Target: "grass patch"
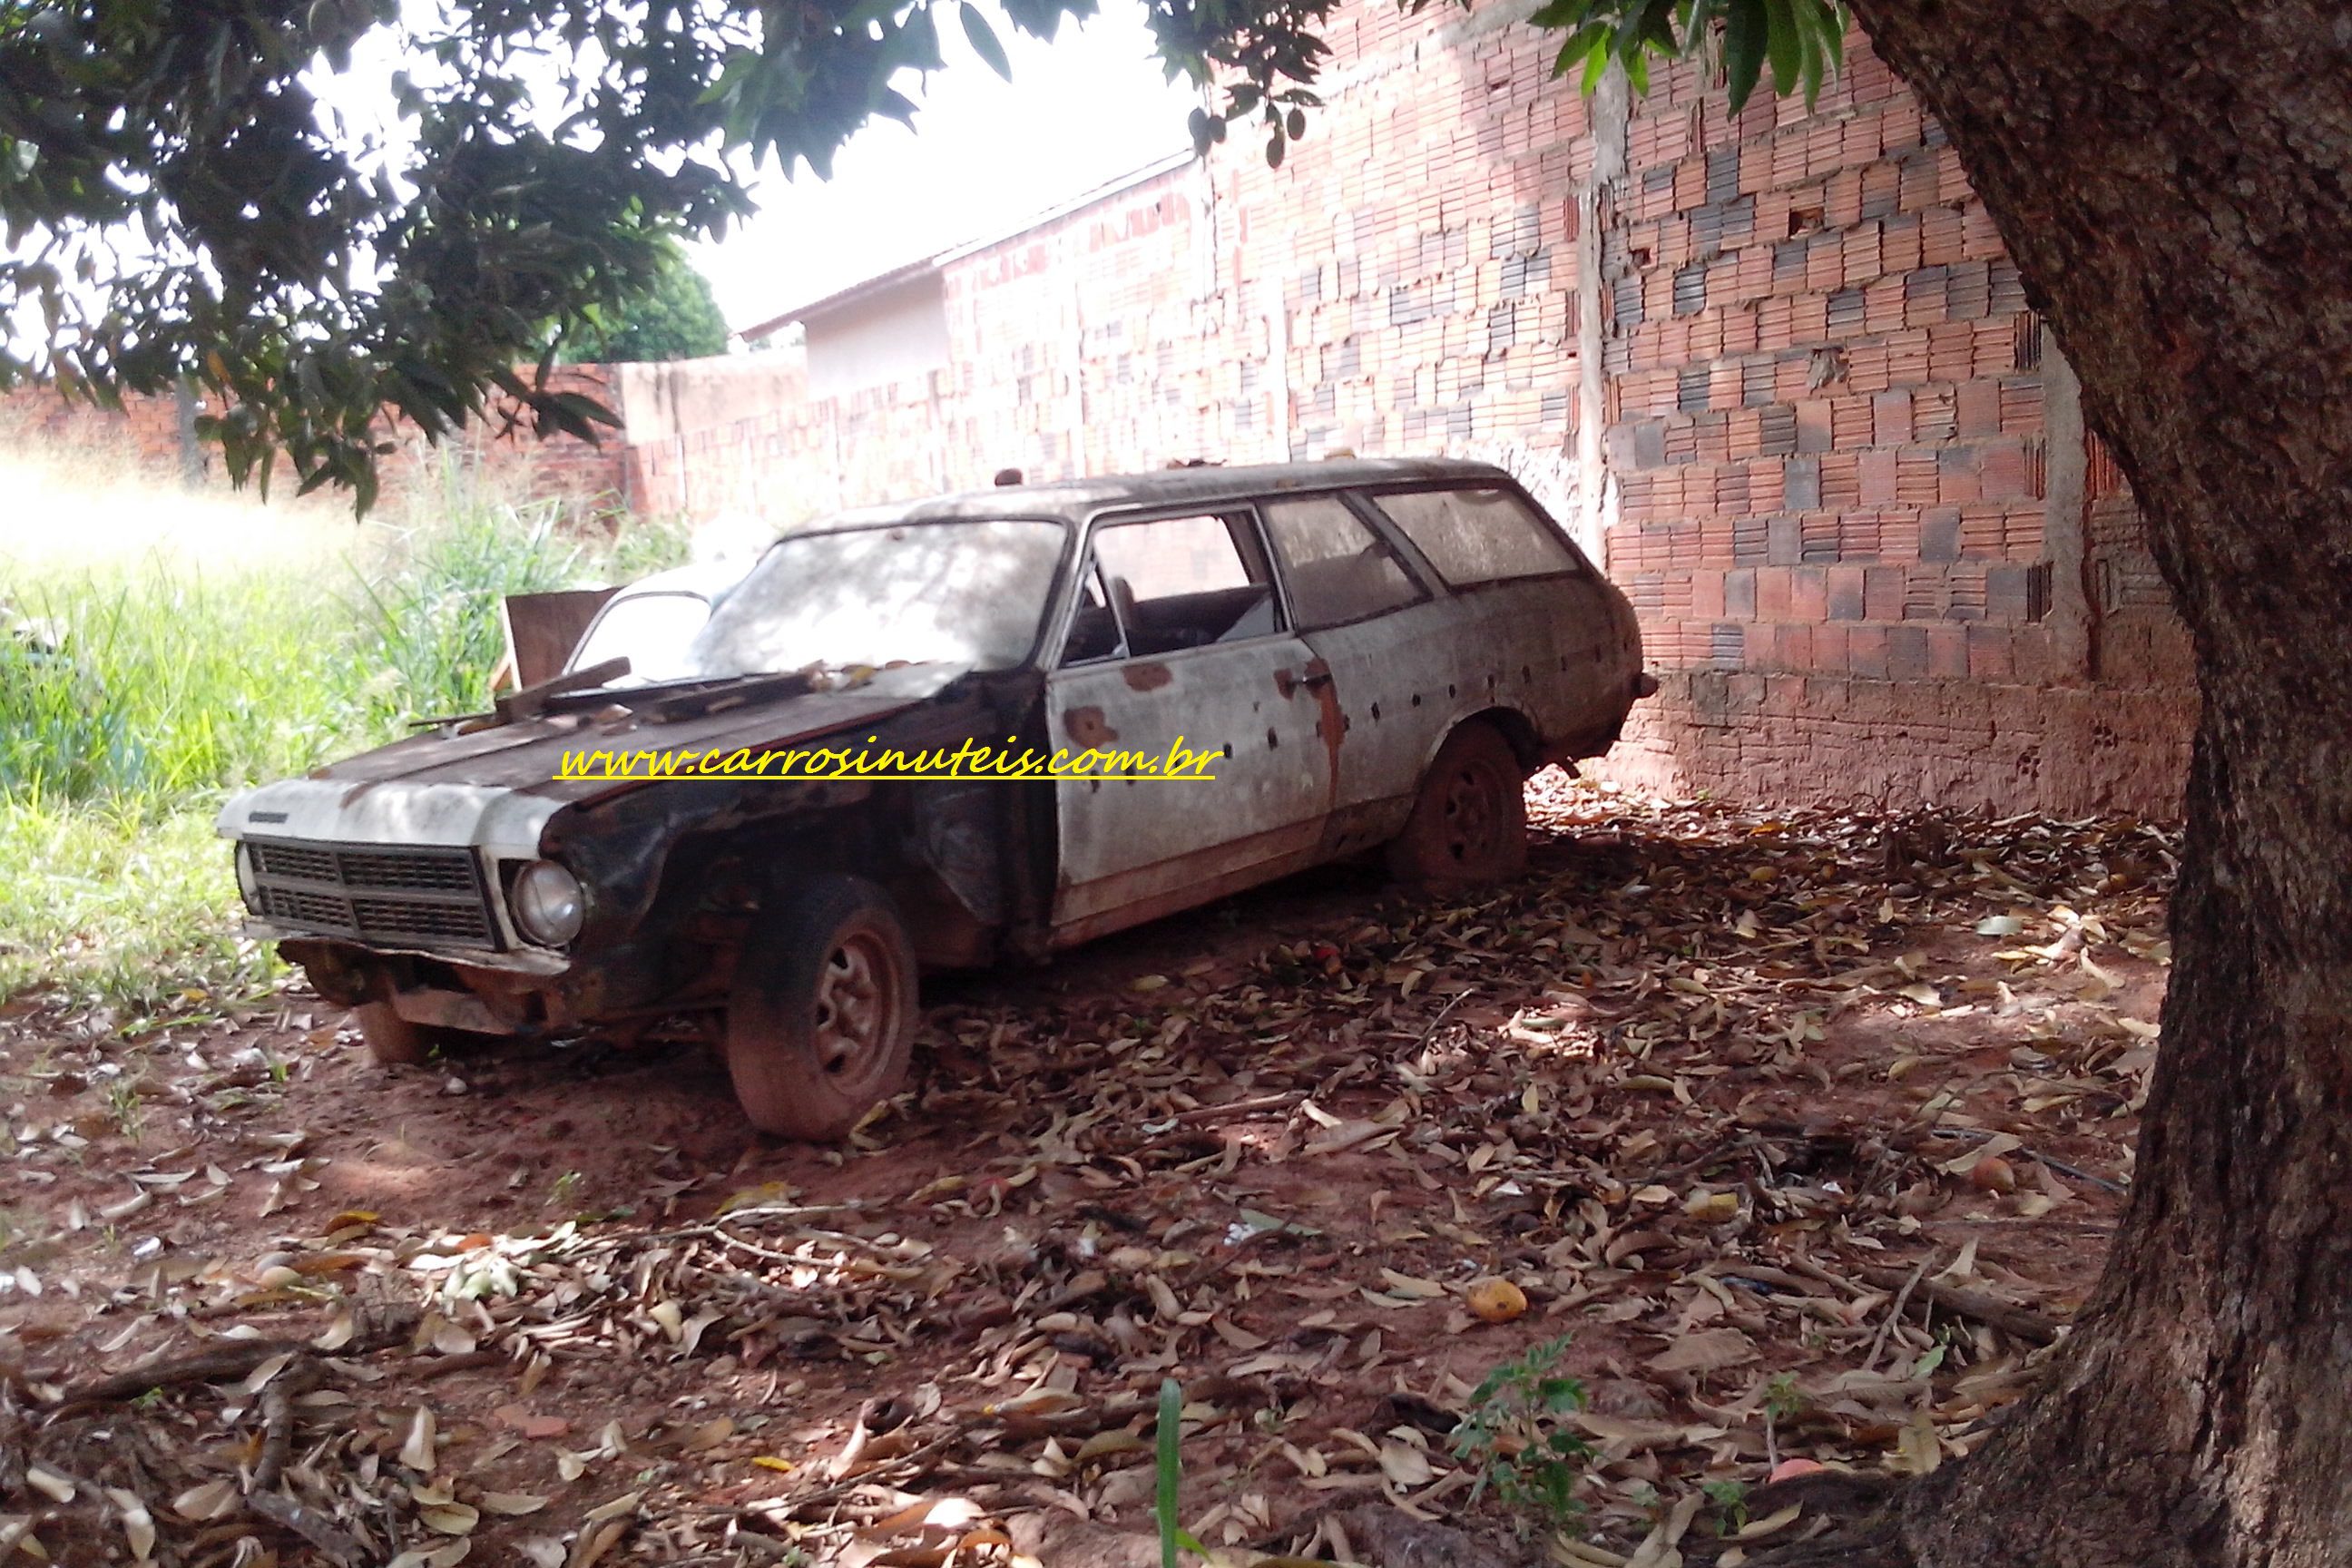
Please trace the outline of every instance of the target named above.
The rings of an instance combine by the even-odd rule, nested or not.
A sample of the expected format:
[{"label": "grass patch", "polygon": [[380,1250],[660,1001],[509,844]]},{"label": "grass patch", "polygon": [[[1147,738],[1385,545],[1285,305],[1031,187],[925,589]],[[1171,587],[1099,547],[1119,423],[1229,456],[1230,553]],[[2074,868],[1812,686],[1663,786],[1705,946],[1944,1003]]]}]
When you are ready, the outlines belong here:
[{"label": "grass patch", "polygon": [[[454,461],[436,492],[413,498],[391,520],[355,527],[342,514],[300,508],[299,516],[153,487],[144,492],[150,514],[194,508],[201,549],[175,546],[168,529],[75,559],[58,552],[54,533],[0,538],[0,999],[29,989],[138,1017],[256,992],[271,979],[271,961],[231,934],[240,911],[228,857],[211,823],[227,793],[399,735],[412,718],[480,709],[502,647],[497,607],[502,595],[627,580],[684,558],[684,531],[622,520],[560,501],[521,501]],[[131,512],[117,485],[105,504]]]},{"label": "grass patch", "polygon": [[108,1005],[126,1018],[152,1016],[262,990],[275,971],[260,946],[232,935],[241,909],[223,844],[214,834],[210,811],[193,810],[130,817],[103,805],[67,808],[0,800],[0,996],[38,987],[79,1006]]}]

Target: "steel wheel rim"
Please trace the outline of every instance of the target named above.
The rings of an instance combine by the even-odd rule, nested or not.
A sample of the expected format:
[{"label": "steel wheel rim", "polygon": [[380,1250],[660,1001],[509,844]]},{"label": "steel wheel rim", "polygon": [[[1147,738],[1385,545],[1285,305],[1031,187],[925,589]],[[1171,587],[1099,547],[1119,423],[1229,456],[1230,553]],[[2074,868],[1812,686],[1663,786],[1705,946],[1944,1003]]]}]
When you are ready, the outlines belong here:
[{"label": "steel wheel rim", "polygon": [[1468,864],[1484,859],[1495,848],[1504,815],[1498,805],[1494,770],[1476,761],[1461,765],[1449,777],[1443,799],[1444,851],[1454,863]]},{"label": "steel wheel rim", "polygon": [[814,1002],[814,1037],[819,1070],[839,1086],[851,1087],[887,1067],[902,1005],[898,954],[882,932],[856,929],[841,936],[820,967]]}]

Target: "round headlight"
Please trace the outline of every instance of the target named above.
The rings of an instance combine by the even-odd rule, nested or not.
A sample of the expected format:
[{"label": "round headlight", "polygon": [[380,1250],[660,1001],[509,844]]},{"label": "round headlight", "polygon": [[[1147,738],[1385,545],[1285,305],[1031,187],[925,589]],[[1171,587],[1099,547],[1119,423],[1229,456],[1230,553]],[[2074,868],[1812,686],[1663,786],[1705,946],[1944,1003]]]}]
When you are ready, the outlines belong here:
[{"label": "round headlight", "polygon": [[549,860],[533,860],[517,874],[512,886],[511,910],[520,932],[534,942],[552,946],[566,943],[577,936],[584,921],[584,902],[579,880],[562,866]]}]

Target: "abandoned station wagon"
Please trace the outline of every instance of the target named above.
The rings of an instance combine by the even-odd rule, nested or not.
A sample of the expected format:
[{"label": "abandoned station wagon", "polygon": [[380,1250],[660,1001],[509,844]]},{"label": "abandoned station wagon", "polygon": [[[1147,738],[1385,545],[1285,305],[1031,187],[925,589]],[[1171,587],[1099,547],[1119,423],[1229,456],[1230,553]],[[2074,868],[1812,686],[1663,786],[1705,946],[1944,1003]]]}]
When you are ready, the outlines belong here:
[{"label": "abandoned station wagon", "polygon": [[[377,1058],[400,1063],[472,1036],[701,1030],[720,1045],[743,1108],[761,1129],[808,1138],[837,1137],[902,1082],[915,1026],[918,966],[971,966],[1050,952],[1317,864],[1382,847],[1401,878],[1439,886],[1511,876],[1524,859],[1523,779],[1545,763],[1601,754],[1648,690],[1632,609],[1506,473],[1460,461],[1340,460],[1016,486],[845,514],[782,538],[732,587],[666,584],[612,601],[578,641],[572,671],[499,698],[497,710],[236,797],[220,818],[254,921],[330,1000],[352,1006]],[[562,777],[562,757],[601,751],[1027,748],[1162,752],[1181,737],[1215,782]]]}]

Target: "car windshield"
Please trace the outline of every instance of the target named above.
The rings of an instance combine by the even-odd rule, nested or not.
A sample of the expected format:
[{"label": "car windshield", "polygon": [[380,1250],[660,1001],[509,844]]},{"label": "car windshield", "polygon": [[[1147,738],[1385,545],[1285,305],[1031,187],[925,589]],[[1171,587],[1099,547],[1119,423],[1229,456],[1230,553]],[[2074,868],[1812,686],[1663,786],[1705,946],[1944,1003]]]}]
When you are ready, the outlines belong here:
[{"label": "car windshield", "polygon": [[571,669],[585,669],[619,656],[630,659],[630,672],[614,685],[635,685],[684,679],[695,673],[688,661],[688,649],[710,616],[710,602],[700,594],[675,591],[620,595],[603,610],[571,660]]},{"label": "car windshield", "polygon": [[992,670],[1016,667],[1033,648],[1066,537],[1062,524],[1036,520],[899,525],[791,536],[778,542],[717,609],[686,652],[687,674],[706,678],[790,671],[814,664],[845,666],[941,660]]}]

